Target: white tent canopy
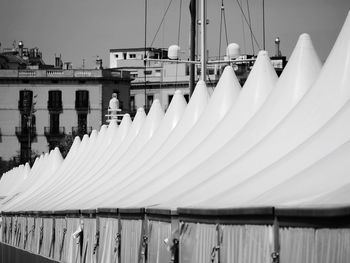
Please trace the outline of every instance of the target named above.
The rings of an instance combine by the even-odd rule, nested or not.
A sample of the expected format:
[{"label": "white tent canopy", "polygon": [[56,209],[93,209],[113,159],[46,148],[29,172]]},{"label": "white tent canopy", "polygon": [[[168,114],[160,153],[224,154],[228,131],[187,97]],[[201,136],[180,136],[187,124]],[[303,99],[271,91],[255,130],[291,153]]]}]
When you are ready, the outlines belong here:
[{"label": "white tent canopy", "polygon": [[[0,182],[0,195],[5,198],[1,203],[1,211],[38,211],[72,209],[95,209],[101,207],[159,207],[173,209],[180,207],[224,208],[246,205],[301,205],[308,202],[317,205],[317,200],[322,200],[322,196],[333,196],[331,201],[335,203],[336,190],[349,183],[346,157],[349,153],[349,108],[348,104],[350,81],[349,69],[350,53],[350,19],[348,18],[323,68],[308,34],[301,35],[286,67],[278,80],[265,50],[260,52],[249,77],[242,90],[231,66],[226,67],[210,99],[204,82],[199,81],[188,106],[181,93],[177,90],[165,116],[159,101],[155,100],[148,115],[140,108],[132,122],[127,113],[119,126],[113,121],[107,126],[103,125],[99,131],[93,131],[90,136],[85,135],[81,142],[77,137],[65,161],[57,149],[37,159],[30,173],[28,165],[18,167],[5,174]],[[12,189],[7,187],[15,181],[14,177],[21,178]]]},{"label": "white tent canopy", "polygon": [[177,255],[180,263],[209,262],[221,257],[223,262],[266,262],[280,257],[282,262],[348,262],[350,255],[349,201],[350,179],[350,44],[350,13],[329,56],[322,67],[308,34],[300,35],[289,61],[281,76],[277,76],[266,51],[260,51],[245,84],[241,89],[231,65],[226,67],[211,97],[204,81],[199,81],[188,104],[180,91],[176,91],[169,107],[165,113],[156,99],[147,115],[141,107],[132,120],[126,113],[119,126],[115,120],[79,140],[77,136],[64,161],[57,148],[37,158],[32,168],[22,165],[4,174],[0,182],[0,195],[1,227],[0,244],[2,251],[11,245],[58,261],[67,262],[168,262]]}]

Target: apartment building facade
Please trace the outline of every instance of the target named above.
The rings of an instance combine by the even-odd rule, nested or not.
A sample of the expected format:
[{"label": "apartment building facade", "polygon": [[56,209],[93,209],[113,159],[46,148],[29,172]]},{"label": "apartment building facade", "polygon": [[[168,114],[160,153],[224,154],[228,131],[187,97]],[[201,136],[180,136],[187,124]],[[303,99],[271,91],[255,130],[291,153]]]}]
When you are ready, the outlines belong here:
[{"label": "apartment building facade", "polygon": [[30,151],[40,154],[54,148],[66,135],[79,136],[89,133],[94,129],[99,129],[105,123],[109,100],[113,93],[117,93],[123,112],[129,112],[130,90],[130,76],[128,71],[101,69],[73,69],[69,70],[53,68],[55,69],[6,69],[0,70],[0,156],[4,161],[19,155],[21,162],[25,162],[30,156]]}]

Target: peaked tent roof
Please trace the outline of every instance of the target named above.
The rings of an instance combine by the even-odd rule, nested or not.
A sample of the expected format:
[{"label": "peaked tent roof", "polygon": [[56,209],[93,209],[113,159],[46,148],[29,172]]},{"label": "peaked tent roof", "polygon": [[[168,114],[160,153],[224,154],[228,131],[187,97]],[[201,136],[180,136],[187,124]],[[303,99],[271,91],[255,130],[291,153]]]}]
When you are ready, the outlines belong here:
[{"label": "peaked tent roof", "polygon": [[[232,69],[228,67],[210,100],[204,83],[199,81],[195,92],[186,108],[180,95],[174,97],[174,105],[165,116],[156,101],[147,117],[141,108],[132,123],[130,117],[126,114],[119,128],[113,121],[108,127],[102,126],[99,132],[93,131],[90,137],[84,136],[83,140],[76,139],[66,159],[61,164],[58,151],[53,151],[38,158],[26,178],[14,188],[1,207],[3,211],[80,209],[104,207],[147,207],[156,205],[169,208],[186,207],[212,208],[263,205],[280,207],[288,205],[300,207],[321,206],[323,201],[333,205],[348,205],[345,194],[350,183],[348,176],[350,167],[347,160],[350,154],[349,93],[350,81],[349,69],[350,53],[350,14],[321,72],[321,64],[314,50],[310,37],[306,34],[301,35],[286,68],[275,84],[276,78],[265,52],[261,52],[243,90],[238,89]],[[0,182],[0,191],[10,180],[7,173]],[[21,174],[22,168],[13,169],[10,174]],[[97,189],[96,193],[89,197],[89,192]]]}]

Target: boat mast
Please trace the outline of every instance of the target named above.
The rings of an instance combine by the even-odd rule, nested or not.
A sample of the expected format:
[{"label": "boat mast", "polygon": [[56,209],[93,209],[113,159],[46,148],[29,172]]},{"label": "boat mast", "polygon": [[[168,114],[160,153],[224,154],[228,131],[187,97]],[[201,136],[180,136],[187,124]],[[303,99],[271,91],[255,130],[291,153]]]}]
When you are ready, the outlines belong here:
[{"label": "boat mast", "polygon": [[206,20],[207,22],[206,15],[206,0],[201,0],[201,80],[206,81],[206,69],[207,59],[206,40]]},{"label": "boat mast", "polygon": [[[191,0],[190,5],[191,23],[191,27],[190,46],[190,59],[191,61],[195,61],[195,56],[196,52],[195,48],[196,44],[196,28],[197,24],[196,17],[196,0]],[[194,90],[195,84],[195,64],[190,64],[190,80],[189,84],[190,92],[190,96],[192,96]]]}]

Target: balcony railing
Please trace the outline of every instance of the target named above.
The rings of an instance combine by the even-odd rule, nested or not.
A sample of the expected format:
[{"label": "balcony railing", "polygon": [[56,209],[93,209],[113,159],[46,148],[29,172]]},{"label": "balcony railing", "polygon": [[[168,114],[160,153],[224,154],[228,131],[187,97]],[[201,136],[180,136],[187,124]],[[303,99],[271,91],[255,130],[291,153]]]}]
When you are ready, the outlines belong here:
[{"label": "balcony railing", "polygon": [[21,77],[36,77],[37,75],[37,70],[18,70],[18,76]]},{"label": "balcony railing", "polygon": [[44,134],[46,137],[50,137],[54,136],[57,137],[61,137],[65,135],[65,127],[44,127]]},{"label": "balcony railing", "polygon": [[103,77],[124,78],[129,78],[129,72],[127,71],[116,70],[112,71],[111,70],[91,69],[78,69],[74,70],[72,69],[68,70],[60,69],[22,69],[16,70],[12,69],[10,70],[2,69],[0,72],[0,78],[99,78]]},{"label": "balcony railing", "polygon": [[31,134],[35,134],[36,132],[36,127],[15,127],[16,136],[17,135],[28,135],[29,131],[30,131]]},{"label": "balcony railing", "polygon": [[18,138],[20,142],[27,141],[28,141],[29,138],[29,136],[31,141],[35,138],[37,134],[36,133],[36,127],[15,127],[15,133]]},{"label": "balcony railing", "polygon": [[90,135],[92,131],[92,127],[90,126],[79,126],[77,127],[72,127],[72,133],[73,137],[77,136],[81,137],[86,134]]}]

